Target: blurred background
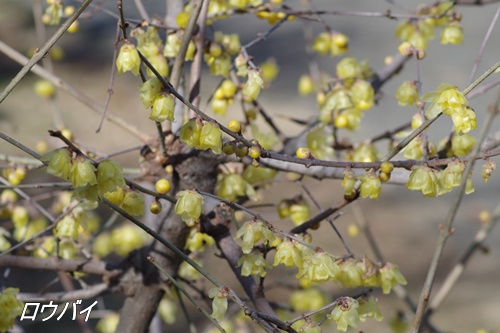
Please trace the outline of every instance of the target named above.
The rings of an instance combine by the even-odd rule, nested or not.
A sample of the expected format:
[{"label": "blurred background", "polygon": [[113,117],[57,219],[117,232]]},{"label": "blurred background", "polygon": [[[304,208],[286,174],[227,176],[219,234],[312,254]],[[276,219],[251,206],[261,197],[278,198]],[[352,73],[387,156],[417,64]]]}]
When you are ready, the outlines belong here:
[{"label": "blurred background", "polygon": [[[384,186],[381,197],[377,200],[360,200],[355,205],[363,211],[386,260],[398,264],[408,281],[407,288],[413,300],[417,300],[437,241],[439,224],[443,223],[456,192],[436,198],[426,198],[401,186]],[[270,58],[275,58],[280,70],[276,80],[262,92],[260,100],[264,108],[275,118],[280,129],[291,135],[300,132],[300,127],[281,116],[306,119],[319,113],[314,96],[302,97],[297,93],[297,81],[302,74],[307,73],[310,59],[317,61],[321,70],[333,75],[336,63],[343,57],[323,57],[306,53],[303,33],[304,21],[296,20],[285,23],[267,39],[248,50],[258,65]],[[487,250],[475,254],[451,294],[431,319],[442,332],[474,332],[484,328],[488,333],[500,331],[498,291],[500,280],[500,232],[494,230],[485,243]],[[77,33],[64,35],[56,44],[64,53],[63,61],[54,62],[54,73],[74,85],[101,104],[105,102],[111,70],[117,20],[96,8],[89,8],[87,17],[79,20],[80,28]],[[449,83],[463,89],[467,86],[474,61],[497,7],[494,3],[487,6],[470,6],[457,8],[463,15],[464,44],[459,46],[441,45],[438,38],[429,42],[426,58],[419,63],[423,92],[433,91],[440,83]],[[33,149],[43,140],[55,147],[60,143],[50,141],[46,130],[54,129],[51,105],[34,93],[33,86],[38,77],[30,73],[0,106],[0,130]],[[399,42],[394,35],[398,21],[385,18],[342,16],[324,16],[325,21],[334,29],[348,36],[350,49],[345,55],[367,60],[374,71],[383,68],[385,57],[396,53]],[[438,271],[434,290],[438,290],[443,280],[471,242],[480,225],[478,215],[483,210],[492,211],[499,201],[500,178],[495,172],[487,185],[480,178],[479,162],[473,180],[476,191],[465,197],[455,223],[455,232],[448,243]],[[65,126],[80,143],[106,153],[141,144],[136,138],[109,122],[105,122],[100,133],[95,133],[101,116],[60,90],[55,103],[62,113]],[[396,89],[403,81],[417,79],[417,67],[414,61],[409,61],[401,72],[381,89],[383,96],[375,107],[366,112],[359,130],[341,136],[361,141],[410,121],[414,109],[399,107],[394,97]],[[3,0],[0,4],[0,40],[26,55],[40,45],[36,39],[31,0]],[[131,75],[116,76],[109,110],[119,115],[146,133],[155,133],[155,128],[139,99],[138,88],[141,80]],[[402,7],[414,10],[418,2],[373,0],[339,1],[311,1],[315,9],[384,12],[387,8],[399,13]],[[271,25],[250,13],[214,23],[209,30],[240,34],[242,45],[269,29]],[[342,192],[339,180],[308,180],[304,182],[325,209],[342,198]],[[6,284],[19,286],[22,291],[36,292],[51,279],[50,274],[16,271]],[[349,237],[346,229],[356,221],[349,206],[337,224],[355,254],[373,255],[363,235]],[[500,27],[496,25],[482,58],[476,78],[499,60]],[[312,231],[313,243],[333,253],[342,253],[343,249],[332,229],[325,223],[319,231]],[[293,183],[278,181],[263,193],[265,203],[277,203],[284,193],[300,193],[300,187]],[[389,320],[397,310],[407,310],[405,304],[394,295],[382,296],[376,292],[383,315]],[[0,87],[4,88],[22,66],[0,53]],[[493,90],[470,101],[477,114],[479,128],[483,122],[487,105],[492,103],[495,94]],[[437,141],[450,133],[451,123],[449,117],[441,117],[429,131],[430,139]],[[207,100],[220,78],[210,77],[206,66],[202,80],[202,109],[208,110]],[[294,273],[279,267],[268,275],[267,283],[273,284],[277,281],[293,282]],[[277,221],[274,206],[259,210],[281,229],[291,229],[291,221]],[[148,12],[165,17],[164,1],[142,0]],[[61,326],[50,322],[26,325],[26,333],[45,330],[62,331]],[[371,320],[359,327],[367,332],[389,332],[387,321],[380,323]],[[116,157],[124,167],[138,168],[138,151]],[[271,299],[286,303],[289,295],[278,287],[267,293]],[[22,152],[0,140],[0,153],[24,156]],[[225,116],[216,118],[222,123],[241,116],[235,104]],[[132,2],[124,2],[126,16],[140,18]],[[115,1],[95,2],[117,14]],[[335,286],[324,285],[324,289],[337,296],[342,292]],[[285,4],[293,8],[301,8],[302,2],[284,0]],[[118,307],[120,300],[110,296],[105,303]],[[180,331],[187,326],[180,319],[172,331]],[[321,25],[312,23],[314,36],[323,31]],[[214,273],[226,279],[225,267],[216,269]],[[41,173],[29,174],[27,181],[39,179]],[[215,256],[210,262],[226,266]],[[46,36],[51,36],[56,28],[48,27]],[[382,143],[378,148],[384,154],[388,148]],[[75,323],[66,322],[68,328],[78,329]],[[63,1],[67,5],[79,6],[79,2]],[[492,133],[500,129],[496,121],[492,127]],[[234,280],[227,283],[238,288]],[[335,331],[330,326],[325,332]]]}]

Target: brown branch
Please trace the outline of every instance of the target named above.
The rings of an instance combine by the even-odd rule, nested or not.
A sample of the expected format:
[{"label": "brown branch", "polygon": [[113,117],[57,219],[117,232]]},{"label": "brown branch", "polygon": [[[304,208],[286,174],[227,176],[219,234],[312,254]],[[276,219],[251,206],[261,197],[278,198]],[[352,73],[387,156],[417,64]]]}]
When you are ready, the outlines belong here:
[{"label": "brown branch", "polygon": [[42,258],[19,256],[2,256],[0,259],[0,267],[10,267],[28,269],[37,269],[70,272],[80,272],[90,274],[101,275],[110,278],[118,276],[121,272],[119,263],[98,261],[82,259],[70,259],[48,258]]},{"label": "brown branch", "polygon": [[23,302],[44,302],[53,301],[57,303],[60,302],[66,302],[76,300],[80,300],[91,299],[106,293],[112,292],[116,289],[110,288],[107,283],[99,283],[88,288],[84,289],[70,291],[39,294],[40,293],[19,293],[17,296],[18,299]]},{"label": "brown branch", "polygon": [[[203,51],[205,37],[206,21],[209,1],[204,1],[198,19],[197,24],[199,28],[199,32],[193,37],[197,52],[196,53],[190,69],[189,95],[189,99],[194,105],[198,107],[200,106],[201,96],[200,92],[201,88],[201,72],[203,61]],[[188,115],[188,119],[193,118],[195,115],[191,110]]]}]

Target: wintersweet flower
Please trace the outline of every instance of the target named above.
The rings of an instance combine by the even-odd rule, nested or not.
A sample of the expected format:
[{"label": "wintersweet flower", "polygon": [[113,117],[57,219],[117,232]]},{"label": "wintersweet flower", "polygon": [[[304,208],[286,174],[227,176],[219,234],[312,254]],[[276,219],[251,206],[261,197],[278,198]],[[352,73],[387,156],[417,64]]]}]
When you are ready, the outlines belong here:
[{"label": "wintersweet flower", "polygon": [[425,116],[429,119],[435,118],[441,112],[449,116],[455,113],[459,113],[463,112],[463,108],[467,106],[468,102],[464,95],[459,91],[457,87],[452,86],[448,84],[442,84],[437,87],[437,91],[424,94],[422,98],[425,101],[431,103],[425,112]]},{"label": "wintersweet flower", "polygon": [[295,246],[293,242],[288,239],[282,242],[277,246],[277,250],[274,259],[273,266],[276,266],[283,263],[286,267],[301,267],[303,261],[299,249]]},{"label": "wintersweet flower", "polygon": [[487,160],[485,164],[482,167],[481,171],[481,175],[485,182],[486,183],[488,182],[489,178],[494,170],[496,169],[496,163],[490,160]]},{"label": "wintersweet flower", "polygon": [[266,168],[261,166],[257,167],[252,165],[248,165],[245,169],[242,174],[243,179],[247,181],[249,184],[262,183],[268,181],[272,179],[276,176],[277,172],[276,170],[270,168]]},{"label": "wintersweet flower", "polygon": [[322,331],[321,327],[317,324],[311,320],[310,321],[306,321],[300,328],[298,331],[298,332],[303,333],[321,333]]},{"label": "wintersweet flower", "polygon": [[189,226],[193,226],[199,218],[202,212],[202,208],[204,200],[202,196],[198,192],[189,190],[180,191],[176,194],[177,202],[175,206],[175,213],[180,216],[183,221]]},{"label": "wintersweet flower", "polygon": [[310,210],[309,206],[305,200],[301,200],[299,201],[294,203],[290,205],[290,214],[289,216],[292,221],[295,225],[299,225],[308,220],[309,220],[310,216]]},{"label": "wintersweet flower", "polygon": [[15,288],[6,288],[0,295],[0,331],[6,331],[14,326],[15,318],[23,313],[24,304],[15,297],[19,293],[19,289]]},{"label": "wintersweet flower", "polygon": [[124,256],[128,254],[132,251],[139,248],[144,245],[144,239],[141,234],[142,230],[138,228],[134,225],[129,224],[125,224],[115,229],[111,232],[111,242],[112,248],[115,252],[121,256]]},{"label": "wintersweet flower", "polygon": [[97,178],[99,193],[102,196],[104,193],[116,191],[117,187],[123,189],[126,187],[125,181],[122,175],[123,168],[117,163],[113,161],[109,160],[105,160],[100,162],[97,168]]},{"label": "wintersweet flower", "polygon": [[455,45],[462,44],[464,36],[463,35],[463,31],[461,27],[458,23],[459,22],[452,22],[447,26],[442,29],[441,36],[441,41],[440,39],[441,44],[450,44]]},{"label": "wintersweet flower", "polygon": [[358,301],[350,297],[338,297],[338,303],[332,311],[331,313],[327,315],[328,320],[332,318],[337,325],[337,330],[341,332],[346,332],[349,326],[355,328],[359,327],[360,321],[360,317],[357,310],[359,307]]},{"label": "wintersweet flower", "polygon": [[248,254],[243,254],[240,258],[237,263],[238,267],[241,266],[241,275],[243,276],[258,275],[263,278],[266,274],[266,269],[271,267],[263,256],[250,253]]},{"label": "wintersweet flower", "polygon": [[361,180],[360,192],[360,196],[364,198],[368,197],[372,199],[376,199],[379,197],[381,190],[382,184],[380,178],[373,172],[369,172],[363,176]]},{"label": "wintersweet flower", "polygon": [[337,76],[342,79],[349,79],[359,77],[361,76],[362,70],[360,65],[356,59],[352,57],[348,57],[343,59],[337,64],[336,68]]},{"label": "wintersweet flower", "polygon": [[467,106],[451,114],[452,119],[456,133],[460,135],[467,133],[471,130],[476,129],[477,125],[476,115],[473,109]]},{"label": "wintersweet flower", "polygon": [[162,87],[162,83],[161,82],[157,77],[153,77],[142,84],[139,90],[140,92],[140,96],[139,96],[145,108],[148,108],[152,106],[156,96],[160,93]]},{"label": "wintersweet flower", "polygon": [[472,135],[468,134],[464,134],[462,135],[453,135],[451,142],[451,148],[449,152],[448,150],[447,157],[456,156],[464,156],[468,155],[476,143],[476,139]]},{"label": "wintersweet flower", "polygon": [[330,51],[331,45],[331,36],[330,34],[326,32],[321,32],[315,39],[313,43],[313,50],[323,55]]},{"label": "wintersweet flower", "polygon": [[254,245],[261,240],[266,244],[266,243],[274,241],[275,237],[271,230],[261,221],[252,221],[254,220],[246,222],[242,227],[240,227],[235,236],[235,239],[242,238],[242,253],[246,254],[250,253]]},{"label": "wintersweet flower", "polygon": [[203,126],[198,119],[191,119],[182,126],[179,132],[179,138],[190,147],[193,147],[200,150],[200,137]]},{"label": "wintersweet flower", "polygon": [[264,82],[260,74],[257,70],[249,70],[248,73],[248,77],[247,81],[244,86],[242,92],[243,95],[247,100],[252,101],[256,100],[259,94],[260,94],[260,90],[264,87]]},{"label": "wintersweet flower", "polygon": [[355,174],[352,170],[348,169],[344,170],[344,177],[341,183],[342,188],[343,186],[344,192],[344,196],[348,197],[352,197],[355,193],[355,187],[356,179]]},{"label": "wintersweet flower", "polygon": [[203,150],[210,149],[216,154],[222,154],[222,132],[217,123],[208,122],[204,124],[200,134],[199,149]]},{"label": "wintersweet flower", "polygon": [[60,148],[46,154],[41,157],[41,161],[48,162],[47,174],[48,173],[65,180],[69,180],[69,175],[71,170],[72,164],[72,154],[70,150],[66,148]]},{"label": "wintersweet flower", "polygon": [[216,184],[217,190],[217,195],[231,201],[236,201],[240,197],[247,197],[251,199],[255,199],[256,193],[252,185],[243,179],[241,175],[237,174],[228,174],[223,176]]},{"label": "wintersweet flower", "polygon": [[144,214],[144,200],[143,195],[135,191],[129,191],[125,193],[124,198],[122,202],[122,208],[129,214],[135,216],[139,216]]},{"label": "wintersweet flower", "polygon": [[65,217],[60,220],[57,224],[56,228],[54,229],[54,233],[58,238],[67,237],[77,239],[79,234],[78,229],[79,229],[79,225],[75,218],[70,215],[66,215]]},{"label": "wintersweet flower", "polygon": [[155,96],[153,102],[149,118],[150,119],[157,122],[162,122],[166,120],[174,121],[174,115],[175,101],[173,97],[169,94],[161,92]]},{"label": "wintersweet flower", "polygon": [[460,184],[463,172],[465,169],[465,164],[459,161],[454,161],[449,163],[447,167],[442,171],[440,172],[439,177],[439,186],[441,190],[442,188],[443,193],[449,192],[455,187],[459,186]]},{"label": "wintersweet flower", "polygon": [[366,110],[372,107],[374,103],[374,90],[371,84],[365,80],[357,79],[350,89],[352,102],[357,109]]},{"label": "wintersweet flower", "polygon": [[215,240],[209,235],[205,233],[198,232],[195,228],[191,229],[191,230],[186,242],[185,248],[189,250],[191,252],[203,252],[205,248],[205,245],[210,246],[214,244]]},{"label": "wintersweet flower", "polygon": [[421,191],[425,196],[432,197],[437,196],[438,192],[437,184],[438,180],[433,170],[426,166],[416,166],[412,168],[412,172],[409,177],[407,184],[405,185],[408,189],[413,190]]},{"label": "wintersweet flower", "polygon": [[333,142],[333,136],[325,129],[325,124],[321,124],[308,132],[306,136],[307,147],[311,152],[315,156],[319,159],[325,160],[329,160],[333,158],[334,154],[334,149],[332,148]]},{"label": "wintersweet flower", "polygon": [[344,262],[339,265],[341,269],[340,270],[336,277],[341,284],[344,288],[354,288],[362,286],[362,278],[363,272],[362,268],[354,263],[350,262]]},{"label": "wintersweet flower", "polygon": [[209,290],[209,298],[213,298],[212,305],[212,312],[211,317],[219,321],[223,319],[228,307],[228,302],[227,298],[228,296],[228,292],[226,288],[219,288],[214,287]]},{"label": "wintersweet flower", "polygon": [[397,284],[406,285],[407,281],[401,273],[398,266],[390,263],[386,263],[379,271],[382,290],[384,294],[389,294],[390,292]]},{"label": "wintersweet flower", "polygon": [[134,45],[126,41],[121,47],[118,55],[116,61],[116,65],[118,70],[118,74],[130,71],[137,76],[139,73],[141,62],[138,51]]},{"label": "wintersweet flower", "polygon": [[331,256],[325,252],[316,252],[305,260],[297,275],[298,278],[304,277],[309,283],[314,282],[320,282],[330,280],[336,280],[336,277],[340,270],[339,266]]},{"label": "wintersweet flower", "polygon": [[15,228],[18,228],[23,227],[27,225],[29,220],[29,213],[27,208],[23,206],[19,206],[17,205],[12,209],[12,213],[11,218]]},{"label": "wintersweet flower", "polygon": [[355,149],[349,159],[355,162],[374,162],[378,160],[378,156],[379,154],[376,148],[371,144],[366,143],[361,145]]},{"label": "wintersweet flower", "polygon": [[404,106],[404,105],[413,106],[418,100],[418,90],[417,85],[415,81],[404,81],[398,88],[396,92],[396,98],[398,101],[399,105]]},{"label": "wintersweet flower", "polygon": [[384,317],[382,315],[377,305],[377,298],[372,295],[368,296],[363,296],[357,299],[359,304],[358,312],[361,322],[365,321],[369,318],[373,318],[378,321],[382,321]]},{"label": "wintersweet flower", "polygon": [[74,188],[96,185],[97,185],[97,179],[95,173],[96,169],[91,161],[84,156],[80,155],[75,158],[72,165],[69,176],[70,180],[72,183]]}]

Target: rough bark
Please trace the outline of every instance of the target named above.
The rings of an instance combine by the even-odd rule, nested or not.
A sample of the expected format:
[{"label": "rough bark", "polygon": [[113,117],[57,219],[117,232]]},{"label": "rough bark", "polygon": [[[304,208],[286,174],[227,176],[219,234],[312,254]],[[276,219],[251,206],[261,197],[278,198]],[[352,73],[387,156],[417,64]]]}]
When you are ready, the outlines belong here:
[{"label": "rough bark", "polygon": [[[152,256],[157,264],[167,271],[170,275],[175,275],[181,260],[157,241],[153,241],[150,246],[132,254],[129,259],[130,266],[122,281],[124,292],[127,297],[121,311],[120,322],[116,332],[127,333],[136,333],[147,332],[151,321],[156,311],[163,294],[162,288],[164,284],[155,267],[147,260],[147,256]],[[174,173],[170,176],[173,187],[172,193],[176,193],[180,190],[193,189],[208,192],[213,192],[216,179],[216,170],[221,161],[220,157],[210,151],[192,152],[179,141],[171,136],[167,136],[168,143],[167,147],[168,153],[166,158],[146,148],[142,151],[144,161],[141,166],[143,171],[143,177],[152,181],[161,177],[168,177],[165,173],[165,165],[171,164],[174,168]],[[163,237],[180,249],[184,248],[189,229],[173,211],[172,206],[163,202],[164,206],[162,213],[150,223]]]}]

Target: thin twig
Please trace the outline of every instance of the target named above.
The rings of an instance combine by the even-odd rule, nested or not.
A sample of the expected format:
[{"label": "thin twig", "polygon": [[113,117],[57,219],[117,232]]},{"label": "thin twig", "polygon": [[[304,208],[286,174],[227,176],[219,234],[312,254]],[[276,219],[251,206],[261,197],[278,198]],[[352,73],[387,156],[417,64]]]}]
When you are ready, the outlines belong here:
[{"label": "thin twig", "polygon": [[[33,13],[38,44],[41,45],[46,42],[46,31],[44,23],[42,21],[42,9],[41,0],[34,0],[33,3]],[[55,127],[59,129],[64,129],[64,124],[62,116],[61,111],[56,102],[57,94],[56,95],[47,99],[48,102],[52,111],[53,122]],[[50,56],[42,57],[42,64],[49,72],[53,73],[53,66],[52,61]]]},{"label": "thin twig", "polygon": [[[331,218],[326,218],[326,219],[332,227],[337,235],[341,241],[349,256],[354,256],[354,254],[350,249],[335,224],[333,219]],[[317,201],[309,190],[302,182],[302,181],[299,180],[295,182],[303,189],[303,190],[308,196],[311,200],[318,210],[322,211],[321,207]]]},{"label": "thin twig", "polygon": [[492,220],[485,223],[476,234],[472,242],[465,251],[462,256],[449,274],[429,305],[429,307],[424,316],[427,317],[434,312],[443,302],[464,271],[467,264],[474,253],[481,248],[482,244],[493,228],[497,224],[500,219],[500,204],[495,209],[492,218]]},{"label": "thin twig", "polygon": [[116,72],[116,66],[115,64],[118,52],[118,45],[120,34],[120,25],[119,20],[117,23],[116,32],[112,62],[111,70],[110,79],[107,91],[107,95],[103,110],[102,109],[102,114],[96,133],[99,133],[106,115],[111,98],[112,94],[114,93],[113,89]]},{"label": "thin twig", "polygon": [[154,258],[148,255],[148,259],[176,288],[176,289],[186,296],[191,303],[196,306],[196,308],[219,329],[220,332],[226,332],[220,325],[217,320],[213,318],[203,306],[187,292],[185,288],[181,285],[165,270],[161,266],[155,262]]},{"label": "thin twig", "polygon": [[66,31],[72,23],[76,20],[92,1],[93,0],[86,0],[59,28],[55,33],[32,57],[23,67],[13,79],[9,83],[4,89],[0,95],[0,102],[1,104],[4,100],[17,85],[37,62],[41,60],[46,54],[49,50],[58,40]]},{"label": "thin twig", "polygon": [[481,61],[484,51],[492,33],[500,14],[500,5],[497,9],[488,29],[485,35],[475,60],[473,66],[468,82],[471,83],[473,80],[477,72],[477,70]]},{"label": "thin twig", "polygon": [[144,5],[141,0],[134,0],[134,3],[142,19],[147,22],[151,21],[150,17],[145,8]]},{"label": "thin twig", "polygon": [[[54,84],[57,87],[65,91],[100,115],[102,114],[103,106],[77,88],[38,65],[34,65],[31,69],[32,72]],[[106,118],[131,134],[135,136],[145,143],[149,140],[149,136],[141,132],[136,126],[129,123],[119,116],[110,112],[106,112]],[[0,40],[0,51],[2,52],[10,58],[20,64],[24,64],[30,60],[17,51]]]}]

